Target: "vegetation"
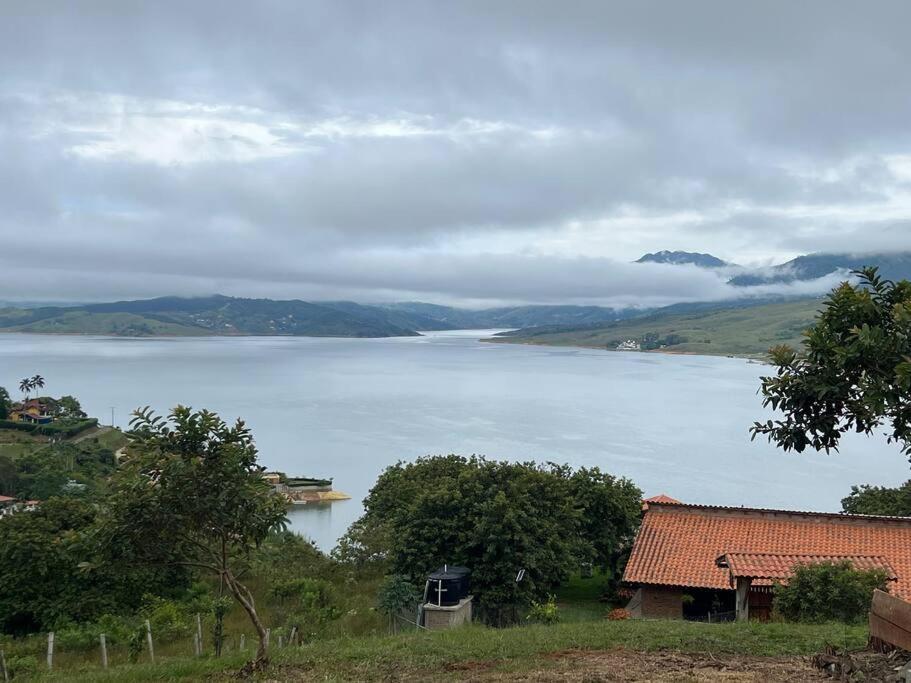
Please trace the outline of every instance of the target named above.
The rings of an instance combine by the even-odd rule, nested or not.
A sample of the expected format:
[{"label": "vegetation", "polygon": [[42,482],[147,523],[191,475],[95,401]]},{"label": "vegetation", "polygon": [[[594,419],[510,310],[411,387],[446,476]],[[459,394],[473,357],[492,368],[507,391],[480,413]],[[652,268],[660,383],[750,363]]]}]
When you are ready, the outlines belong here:
[{"label": "vegetation", "polygon": [[841,501],[843,512],[855,514],[898,516],[911,516],[911,481],[907,481],[899,487],[893,488],[867,485],[853,486],[849,495]]},{"label": "vegetation", "polygon": [[785,450],[804,451],[807,447],[828,452],[837,449],[842,435],[851,432],[871,434],[887,424],[889,441],[898,442],[906,454],[911,458],[911,406],[907,399],[911,384],[911,281],[894,282],[882,279],[874,267],[857,272],[862,281],[856,286],[844,282],[829,295],[814,326],[807,332],[803,347],[799,352],[785,345],[772,348],[771,359],[777,370],[776,375],[762,378],[763,405],[783,413],[783,418],[753,424],[753,437],[764,435]]},{"label": "vegetation", "polygon": [[[848,648],[863,648],[867,639],[866,627],[835,624],[741,623],[711,624],[677,621],[643,620],[607,621],[540,625],[506,629],[492,629],[476,625],[444,632],[417,632],[381,637],[342,638],[318,641],[304,647],[276,651],[273,660],[279,678],[290,680],[356,680],[361,681],[404,680],[438,680],[443,673],[447,680],[476,677],[478,668],[500,671],[526,671],[553,663],[553,653],[568,651],[603,651],[624,648],[640,652],[668,651],[711,654],[715,656],[742,655],[775,657],[812,655],[832,642]],[[70,671],[47,676],[43,680],[65,680],[69,683],[96,681],[147,681],[154,680],[187,681],[216,677],[241,665],[241,654],[223,660],[182,658],[130,667],[120,666],[103,673],[95,662],[80,675]]]},{"label": "vegetation", "polygon": [[8,390],[1,386],[0,387],[0,420],[6,420],[12,407],[12,402]]},{"label": "vegetation", "polygon": [[799,343],[805,329],[812,325],[820,302],[814,299],[751,306],[729,303],[724,306],[669,307],[653,313],[618,321],[585,326],[528,328],[498,336],[488,341],[614,349],[618,343],[630,339],[639,341],[645,351],[666,346],[675,352],[704,354],[764,357],[770,346]]},{"label": "vegetation", "polygon": [[[479,615],[490,624],[501,625],[517,622],[519,608],[546,597],[583,561],[598,559],[608,565],[628,547],[638,523],[641,493],[630,481],[607,476],[596,469],[573,471],[566,467],[542,467],[533,463],[491,462],[479,457],[449,456],[423,458],[413,463],[399,463],[386,469],[364,502],[366,511],[341,542],[339,557],[362,564],[387,560],[392,570],[422,585],[427,574],[446,563],[470,566],[472,590]],[[521,580],[517,580],[520,570],[525,570]]]},{"label": "vegetation", "polygon": [[816,623],[834,622],[859,623],[866,619],[875,589],[887,590],[888,573],[880,569],[863,571],[855,570],[849,560],[835,563],[824,563],[800,566],[786,585],[775,586],[774,608],[784,617],[793,621]]},{"label": "vegetation", "polygon": [[108,613],[138,608],[144,593],[170,594],[187,584],[186,572],[147,567],[128,566],[121,568],[105,565],[88,574],[80,570],[80,565],[91,553],[92,531],[99,518],[97,507],[84,500],[57,497],[45,501],[33,512],[11,515],[0,520],[0,632],[18,635],[55,629],[70,623],[92,621]]},{"label": "vegetation", "polygon": [[131,423],[131,454],[112,479],[110,494],[106,499],[98,534],[102,553],[96,566],[166,566],[192,568],[212,573],[247,613],[260,641],[253,668],[260,669],[267,663],[266,630],[256,610],[254,597],[241,578],[253,550],[263,542],[268,533],[285,522],[285,502],[263,481],[252,436],[241,420],[230,427],[214,413],[177,406],[166,420],[146,408],[135,413]]}]

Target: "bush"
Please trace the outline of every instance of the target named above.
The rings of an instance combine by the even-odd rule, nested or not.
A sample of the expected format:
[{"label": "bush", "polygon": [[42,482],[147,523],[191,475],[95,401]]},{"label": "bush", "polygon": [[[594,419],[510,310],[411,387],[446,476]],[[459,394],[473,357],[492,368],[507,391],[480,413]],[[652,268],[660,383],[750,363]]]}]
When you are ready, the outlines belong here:
[{"label": "bush", "polygon": [[616,608],[607,613],[607,619],[611,621],[615,621],[626,620],[630,619],[632,615],[628,610],[621,608]]},{"label": "bush", "polygon": [[7,672],[11,678],[25,680],[33,677],[39,671],[39,665],[36,657],[28,655],[10,657],[6,659]]},{"label": "bush", "polygon": [[525,619],[533,623],[548,624],[553,624],[560,621],[560,615],[556,604],[554,595],[550,595],[546,602],[541,603],[536,601],[532,601],[530,609]]},{"label": "bush", "polygon": [[853,623],[863,620],[869,611],[874,589],[887,590],[887,573],[882,570],[859,571],[854,569],[849,561],[833,563],[823,563],[798,567],[794,575],[786,586],[775,586],[774,608],[788,620],[815,623],[834,621]]}]

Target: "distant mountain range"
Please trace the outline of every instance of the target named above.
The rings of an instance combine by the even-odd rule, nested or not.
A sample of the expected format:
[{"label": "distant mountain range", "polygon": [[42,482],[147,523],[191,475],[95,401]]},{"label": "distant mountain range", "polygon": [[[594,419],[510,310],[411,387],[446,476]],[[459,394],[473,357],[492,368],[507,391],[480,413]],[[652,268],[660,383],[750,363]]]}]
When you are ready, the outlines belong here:
[{"label": "distant mountain range", "polygon": [[636,263],[659,263],[673,265],[694,265],[705,268],[727,267],[741,271],[730,277],[729,284],[742,287],[813,280],[835,273],[847,273],[865,266],[878,266],[882,275],[891,279],[911,279],[911,252],[853,254],[849,253],[818,253],[800,256],[785,263],[765,268],[744,268],[725,261],[710,254],[680,251],[661,251],[643,255]]},{"label": "distant mountain range", "polygon": [[165,297],[152,299],[72,306],[16,307],[0,308],[0,331],[15,332],[133,336],[264,335],[362,337],[416,336],[421,331],[463,329],[532,327],[542,325],[576,325],[618,320],[633,314],[595,306],[529,306],[494,308],[477,311],[416,302],[384,305],[367,305],[344,301],[314,303],[297,300],[246,299],[217,295],[197,298]]},{"label": "distant mountain range", "polygon": [[685,265],[689,264],[707,268],[717,268],[732,265],[710,254],[681,251],[669,251],[665,250],[654,253],[647,253],[637,260],[636,263],[656,263],[676,265]]}]

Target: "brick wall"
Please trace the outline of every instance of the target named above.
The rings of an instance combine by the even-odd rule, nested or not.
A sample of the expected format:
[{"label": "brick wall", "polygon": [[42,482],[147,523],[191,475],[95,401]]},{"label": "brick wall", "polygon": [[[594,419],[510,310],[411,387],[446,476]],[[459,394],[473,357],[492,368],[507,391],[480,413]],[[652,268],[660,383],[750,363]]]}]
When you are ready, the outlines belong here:
[{"label": "brick wall", "polygon": [[683,590],[674,588],[655,586],[642,586],[641,591],[641,616],[647,618],[660,618],[683,619],[683,607],[682,602]]}]

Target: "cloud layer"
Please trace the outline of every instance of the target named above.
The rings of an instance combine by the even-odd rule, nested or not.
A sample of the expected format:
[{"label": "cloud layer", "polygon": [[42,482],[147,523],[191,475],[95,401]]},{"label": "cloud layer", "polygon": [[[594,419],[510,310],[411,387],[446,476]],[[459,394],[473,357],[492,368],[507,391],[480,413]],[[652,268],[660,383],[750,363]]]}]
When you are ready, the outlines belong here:
[{"label": "cloud layer", "polygon": [[503,302],[658,303],[732,296],[721,275],[685,268],[629,265],[641,253],[663,249],[706,251],[739,263],[767,264],[810,251],[911,249],[911,113],[907,3],[777,2],[761,4],[628,2],[368,3],[352,2],[193,3],[179,9],[167,3],[6,3],[0,15],[0,299],[104,299],[173,293],[379,300],[414,298],[478,305]]}]

